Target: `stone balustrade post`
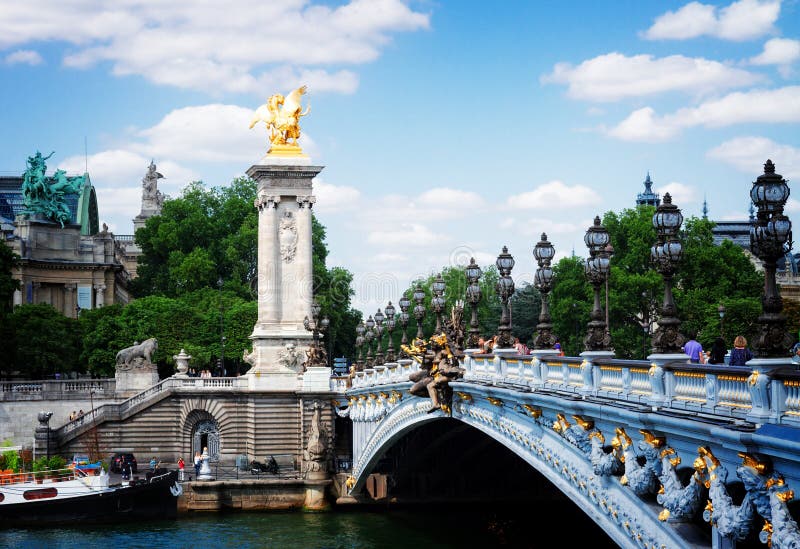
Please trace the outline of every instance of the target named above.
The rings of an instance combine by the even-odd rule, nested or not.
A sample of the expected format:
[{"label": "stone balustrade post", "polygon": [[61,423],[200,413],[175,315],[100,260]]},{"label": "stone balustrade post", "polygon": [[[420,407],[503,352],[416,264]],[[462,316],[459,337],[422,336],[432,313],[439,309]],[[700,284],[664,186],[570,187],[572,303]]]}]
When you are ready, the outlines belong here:
[{"label": "stone balustrade post", "polygon": [[775,387],[781,383],[773,381],[774,372],[782,368],[795,366],[789,357],[785,358],[758,358],[750,360],[746,365],[753,369],[748,379],[748,384],[751,400],[751,411],[746,415],[747,420],[757,424],[761,424],[771,420],[776,420],[779,416],[780,411],[785,407],[785,402],[781,402],[782,390]]},{"label": "stone balustrade post", "polygon": [[[671,353],[667,354],[652,354],[646,358],[652,363],[649,372],[651,394],[648,400],[654,410],[670,401],[674,392],[674,385],[675,381],[672,372],[667,372],[664,367],[666,363],[677,361],[685,361],[689,358],[684,353]],[[629,392],[628,388],[625,393]],[[626,369],[622,371],[630,371]]]}]

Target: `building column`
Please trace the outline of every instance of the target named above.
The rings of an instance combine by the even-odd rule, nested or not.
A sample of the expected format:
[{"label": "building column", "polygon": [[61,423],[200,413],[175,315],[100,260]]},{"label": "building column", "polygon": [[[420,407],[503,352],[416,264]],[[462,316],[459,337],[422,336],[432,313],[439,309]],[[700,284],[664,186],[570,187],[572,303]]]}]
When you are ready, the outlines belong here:
[{"label": "building column", "polygon": [[311,316],[311,305],[313,298],[313,281],[312,222],[312,208],[317,198],[312,195],[296,196],[299,207],[297,215],[297,227],[298,233],[297,256],[299,281],[296,318],[301,319]]},{"label": "building column", "polygon": [[281,198],[277,196],[260,193],[255,202],[255,207],[259,210],[258,243],[258,294],[257,298],[258,306],[258,324],[277,323],[280,317],[280,308],[278,276],[278,267],[280,263],[278,259],[276,242],[278,237],[277,220],[277,208]]},{"label": "building column", "polygon": [[64,284],[64,303],[63,312],[66,317],[77,318],[76,299],[75,291],[77,286],[75,283]]},{"label": "building column", "polygon": [[13,294],[13,307],[16,307],[22,305],[23,299],[23,295],[21,290],[20,289],[16,289]]},{"label": "building column", "polygon": [[94,288],[96,292],[95,297],[95,308],[99,308],[104,306],[104,293],[106,288],[106,284],[94,284]]},{"label": "building column", "polygon": [[41,286],[41,282],[33,282],[32,285],[32,299],[31,303],[35,304],[39,303],[39,295]]}]

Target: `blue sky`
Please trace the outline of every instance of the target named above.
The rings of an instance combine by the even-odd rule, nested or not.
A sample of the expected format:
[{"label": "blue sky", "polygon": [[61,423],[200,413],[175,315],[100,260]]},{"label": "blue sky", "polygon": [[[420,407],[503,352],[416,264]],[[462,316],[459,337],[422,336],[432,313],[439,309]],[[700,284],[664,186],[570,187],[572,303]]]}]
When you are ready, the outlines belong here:
[{"label": "blue sky", "polygon": [[[789,181],[800,179],[800,6],[796,0],[742,0],[735,2],[592,2],[355,0],[351,2],[273,1],[228,1],[224,5],[130,0],[111,3],[75,0],[68,2],[0,2],[0,62],[2,109],[0,172],[22,173],[29,154],[56,151],[48,167],[83,173],[86,163],[99,197],[100,218],[117,234],[129,234],[140,204],[141,180],[152,158],[164,176],[159,187],[173,197],[192,179],[223,186],[262,157],[267,147],[264,128],[246,129],[253,111],[272,94],[307,84],[311,114],[302,119],[302,146],[324,170],[315,182],[316,214],[328,230],[329,264],[344,266],[355,274],[356,306],[369,314],[399,295],[414,278],[476,258],[481,265],[492,263],[504,244],[518,261],[512,274],[519,283],[530,279],[536,267],[530,251],[545,231],[559,256],[586,253],[582,237],[595,215],[631,207],[649,170],[657,193],[669,192],[687,216],[700,215],[705,196],[713,219],[743,219],[747,214],[749,188],[768,157]],[[796,192],[786,209],[793,220],[800,207]]]}]

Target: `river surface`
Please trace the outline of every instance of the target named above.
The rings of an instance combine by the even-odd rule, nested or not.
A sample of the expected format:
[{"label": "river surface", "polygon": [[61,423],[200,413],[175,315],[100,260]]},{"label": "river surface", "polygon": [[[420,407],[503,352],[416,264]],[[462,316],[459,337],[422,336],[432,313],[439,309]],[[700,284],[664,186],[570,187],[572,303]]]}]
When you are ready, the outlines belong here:
[{"label": "river surface", "polygon": [[564,516],[560,511],[526,511],[522,515],[519,510],[488,511],[452,510],[431,507],[424,510],[335,511],[326,513],[274,512],[216,514],[194,514],[167,521],[113,525],[44,529],[0,529],[0,547],[61,549],[72,548],[212,549],[222,547],[251,548],[347,548],[360,549],[409,548],[413,549],[434,548],[508,547],[535,548],[569,547],[584,541],[594,548],[617,547],[596,526],[583,516]]}]

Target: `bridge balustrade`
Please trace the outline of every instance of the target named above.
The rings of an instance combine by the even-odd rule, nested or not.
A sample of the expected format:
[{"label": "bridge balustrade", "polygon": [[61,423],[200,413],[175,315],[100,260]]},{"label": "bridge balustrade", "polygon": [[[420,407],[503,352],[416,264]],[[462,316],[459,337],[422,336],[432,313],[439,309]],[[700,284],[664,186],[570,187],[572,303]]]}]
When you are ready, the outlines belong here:
[{"label": "bridge balustrade", "polygon": [[[779,423],[800,426],[800,372],[782,360],[765,359],[752,361],[746,366],[696,365],[672,356],[651,362],[638,360],[625,360],[606,357],[563,357],[550,352],[521,356],[511,351],[500,350],[492,354],[467,352],[462,362],[464,370],[463,382],[500,386],[526,391],[542,390],[571,393],[584,397],[591,396],[648,405],[658,408],[692,411],[759,423]],[[420,369],[417,362],[405,359],[354,373],[349,384],[341,378],[332,379],[331,386],[332,391],[349,393],[408,381],[408,375]]]},{"label": "bridge balustrade", "polygon": [[0,382],[0,401],[37,400],[64,400],[89,398],[90,394],[97,396],[113,396],[115,391],[116,383],[114,379],[82,379],[74,380],[69,379],[65,380],[40,380],[13,382]]}]

